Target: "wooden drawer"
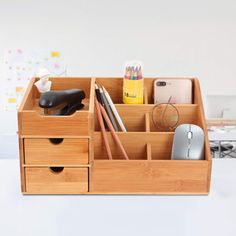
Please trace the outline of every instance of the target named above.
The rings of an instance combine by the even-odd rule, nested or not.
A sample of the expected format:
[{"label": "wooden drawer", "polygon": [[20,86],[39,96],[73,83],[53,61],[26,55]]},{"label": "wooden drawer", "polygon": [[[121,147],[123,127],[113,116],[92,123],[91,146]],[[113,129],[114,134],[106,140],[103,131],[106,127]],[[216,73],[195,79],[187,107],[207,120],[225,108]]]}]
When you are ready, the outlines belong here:
[{"label": "wooden drawer", "polygon": [[[58,169],[52,169],[53,167],[34,167],[30,168],[25,168],[26,184],[26,189],[27,193],[44,194],[74,194],[79,193],[88,192],[88,168],[70,168],[72,167],[64,168],[62,166],[62,170]],[[61,167],[56,167],[59,168]]]},{"label": "wooden drawer", "polygon": [[34,138],[32,139],[24,139],[25,157],[25,164],[37,164],[44,165],[42,164],[51,165],[64,165],[68,164],[72,165],[81,164],[88,164],[88,139],[45,139],[47,138],[40,139]]}]

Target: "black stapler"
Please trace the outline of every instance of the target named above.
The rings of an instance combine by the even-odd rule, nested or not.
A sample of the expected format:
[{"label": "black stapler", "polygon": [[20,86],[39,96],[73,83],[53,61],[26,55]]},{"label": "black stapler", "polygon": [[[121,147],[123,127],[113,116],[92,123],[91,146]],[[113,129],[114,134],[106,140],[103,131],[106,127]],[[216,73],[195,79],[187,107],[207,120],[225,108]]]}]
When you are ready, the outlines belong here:
[{"label": "black stapler", "polygon": [[59,110],[57,110],[51,115],[59,115],[57,116],[64,115],[69,115],[73,114],[76,110],[81,110],[84,106],[84,104],[82,104],[82,100],[85,98],[85,94],[83,90],[79,89],[70,89],[66,90],[61,90],[49,91],[41,94],[41,96],[39,102],[39,107],[44,108],[44,112],[45,114],[49,114],[49,109],[53,108],[55,109],[59,107]]}]

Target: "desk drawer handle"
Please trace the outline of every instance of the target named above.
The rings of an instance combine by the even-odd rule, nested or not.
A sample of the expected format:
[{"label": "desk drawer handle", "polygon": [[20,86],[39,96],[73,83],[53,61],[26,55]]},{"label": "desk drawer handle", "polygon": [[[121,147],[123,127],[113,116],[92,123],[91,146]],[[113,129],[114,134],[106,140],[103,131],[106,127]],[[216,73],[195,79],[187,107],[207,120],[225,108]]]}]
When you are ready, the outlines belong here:
[{"label": "desk drawer handle", "polygon": [[49,140],[51,143],[56,145],[62,143],[64,139],[62,138],[49,138]]},{"label": "desk drawer handle", "polygon": [[55,173],[61,173],[64,169],[64,167],[49,167],[52,172]]}]

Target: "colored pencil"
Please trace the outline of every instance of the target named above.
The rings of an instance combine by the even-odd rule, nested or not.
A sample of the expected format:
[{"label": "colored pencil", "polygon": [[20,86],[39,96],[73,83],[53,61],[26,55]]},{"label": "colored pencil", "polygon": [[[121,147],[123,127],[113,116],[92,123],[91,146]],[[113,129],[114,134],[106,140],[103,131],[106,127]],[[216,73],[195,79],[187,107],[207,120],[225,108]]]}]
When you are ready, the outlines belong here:
[{"label": "colored pencil", "polygon": [[119,147],[122,153],[125,158],[125,159],[129,160],[129,158],[122,144],[113,127],[111,121],[110,121],[105,109],[104,108],[101,104],[100,106],[100,109],[102,114],[106,121],[111,132],[111,134],[115,141]]},{"label": "colored pencil", "polygon": [[102,113],[100,107],[102,107],[102,106],[98,101],[96,97],[95,100],[95,104],[97,112],[98,120],[100,125],[101,131],[105,146],[107,154],[109,159],[112,160],[112,155],[108,140],[106,133],[105,127],[103,122]]},{"label": "colored pencil", "polygon": [[124,78],[130,80],[138,80],[142,79],[142,70],[141,66],[139,62],[130,62],[129,64],[128,62],[125,68],[125,73]]},{"label": "colored pencil", "polygon": [[118,132],[118,128],[117,126],[113,115],[110,107],[107,100],[101,87],[99,87],[99,92],[100,90],[101,97],[103,104],[104,107],[106,111],[113,126],[116,132],[117,130]]},{"label": "colored pencil", "polygon": [[120,127],[123,132],[126,132],[126,129],[123,123],[117,110],[109,94],[105,88],[103,86],[102,88],[104,92],[104,94],[109,104],[116,119]]},{"label": "colored pencil", "polygon": [[[98,102],[103,105],[103,103],[99,88],[99,87],[95,82],[95,91]],[[108,129],[108,127],[103,117],[103,122],[105,126],[105,129]]]}]

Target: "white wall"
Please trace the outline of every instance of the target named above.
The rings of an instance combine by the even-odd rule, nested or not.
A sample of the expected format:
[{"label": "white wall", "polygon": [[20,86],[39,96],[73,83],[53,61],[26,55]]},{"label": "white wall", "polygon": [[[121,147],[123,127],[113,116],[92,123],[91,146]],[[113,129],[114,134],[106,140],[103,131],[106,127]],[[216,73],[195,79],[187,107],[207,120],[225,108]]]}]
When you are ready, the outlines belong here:
[{"label": "white wall", "polygon": [[217,1],[205,0],[192,1],[188,0],[169,1],[149,0],[144,1],[126,0],[113,1],[109,0],[66,0],[55,0],[26,1],[0,0],[0,52],[9,48],[18,48],[59,49],[64,51],[66,62],[68,66],[68,75],[83,76],[122,76],[124,62],[131,59],[143,60],[145,76],[195,76],[200,77],[203,93],[208,95],[221,94],[235,94],[236,82],[236,49],[235,45],[236,41],[236,2],[232,0]]},{"label": "white wall", "polygon": [[232,0],[217,1],[205,0],[192,1],[188,0],[171,1],[149,0],[144,1],[124,0],[115,1],[107,0],[78,0],[62,1],[58,0],[24,1],[0,0],[0,49],[21,47],[26,48],[60,48],[65,52],[70,74],[77,75],[122,75],[122,66],[126,60],[136,58],[142,60],[145,66],[145,75],[149,76],[164,75],[191,75],[198,76],[202,82],[202,86],[207,94],[235,94],[236,78],[236,46],[236,2]]}]

